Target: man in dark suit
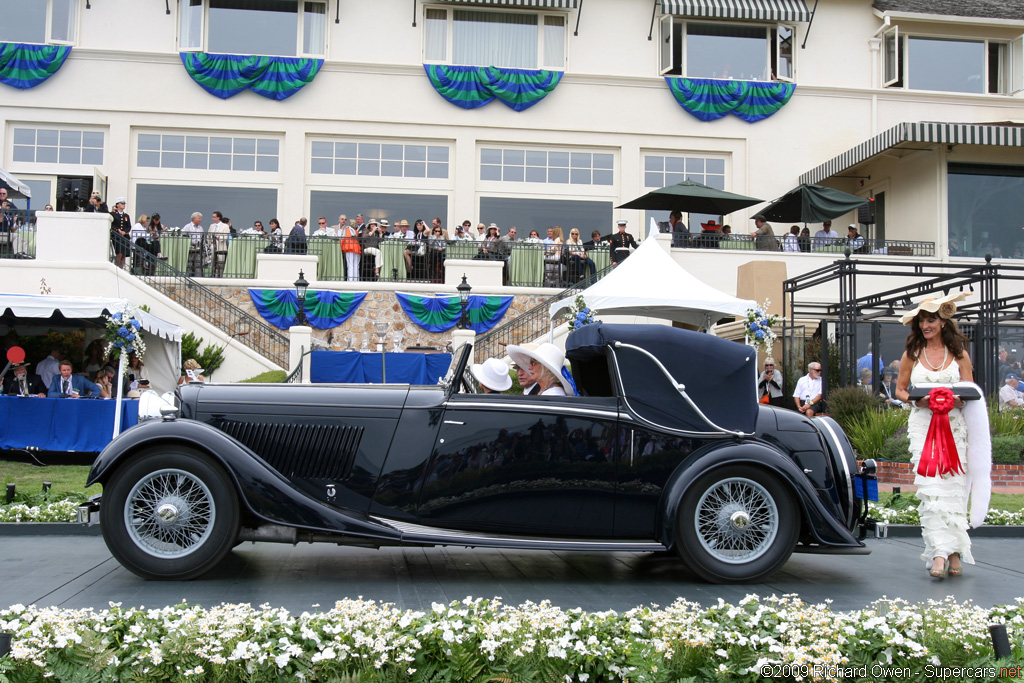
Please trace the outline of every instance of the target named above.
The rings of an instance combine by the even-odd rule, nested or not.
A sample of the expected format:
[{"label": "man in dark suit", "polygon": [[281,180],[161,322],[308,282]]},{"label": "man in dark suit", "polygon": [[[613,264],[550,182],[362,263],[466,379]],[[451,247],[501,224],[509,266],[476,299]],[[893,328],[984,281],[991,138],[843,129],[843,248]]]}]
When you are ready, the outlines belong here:
[{"label": "man in dark suit", "polygon": [[612,265],[616,266],[628,257],[629,253],[629,247],[638,248],[634,238],[630,233],[626,232],[627,220],[620,220],[617,222],[618,232],[612,235],[609,241],[611,253],[610,258]]},{"label": "man in dark suit", "polygon": [[73,375],[70,361],[65,360],[60,363],[60,374],[54,377],[48,391],[48,397],[55,398],[78,398],[83,396],[108,398],[109,394],[100,386],[92,382],[82,375]]},{"label": "man in dark suit", "polygon": [[11,396],[31,396],[46,397],[47,389],[38,375],[34,373],[28,373],[28,362],[13,363],[11,374],[4,378],[3,394]]}]

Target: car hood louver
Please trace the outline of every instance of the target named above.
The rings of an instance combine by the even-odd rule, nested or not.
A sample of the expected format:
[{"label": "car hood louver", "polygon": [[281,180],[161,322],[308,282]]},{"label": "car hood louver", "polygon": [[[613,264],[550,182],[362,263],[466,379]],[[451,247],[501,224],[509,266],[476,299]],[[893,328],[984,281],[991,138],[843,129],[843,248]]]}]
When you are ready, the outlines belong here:
[{"label": "car hood louver", "polygon": [[288,422],[218,420],[213,424],[219,429],[240,442],[259,456],[282,475],[289,478],[343,480],[350,475],[364,430],[360,427],[339,425],[307,424]]}]

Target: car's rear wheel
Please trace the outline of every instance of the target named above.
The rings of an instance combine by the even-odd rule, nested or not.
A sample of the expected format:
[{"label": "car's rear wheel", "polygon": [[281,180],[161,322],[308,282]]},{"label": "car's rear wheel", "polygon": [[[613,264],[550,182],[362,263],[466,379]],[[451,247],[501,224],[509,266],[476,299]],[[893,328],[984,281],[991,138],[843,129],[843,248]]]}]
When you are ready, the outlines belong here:
[{"label": "car's rear wheel", "polygon": [[732,465],[716,469],[700,477],[685,493],[678,512],[676,544],[682,558],[694,572],[706,579],[717,583],[755,582],[775,572],[790,558],[798,538],[800,522],[796,506],[787,486],[774,475],[757,467],[746,465]]},{"label": "car's rear wheel", "polygon": [[230,550],[236,541],[239,525],[239,502],[232,483],[223,469],[205,456],[187,447],[172,446],[149,449],[116,472],[104,490],[101,521],[104,539],[110,551],[123,566],[139,576],[149,579],[186,580],[200,576],[216,566]]}]

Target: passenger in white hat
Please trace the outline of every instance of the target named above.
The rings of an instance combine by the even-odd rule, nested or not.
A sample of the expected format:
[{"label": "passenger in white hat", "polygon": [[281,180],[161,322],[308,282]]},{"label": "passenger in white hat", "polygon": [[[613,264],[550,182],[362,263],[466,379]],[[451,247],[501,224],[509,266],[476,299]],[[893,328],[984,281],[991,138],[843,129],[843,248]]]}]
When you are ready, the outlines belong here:
[{"label": "passenger in white hat", "polygon": [[512,387],[512,382],[507,364],[496,358],[489,358],[481,364],[475,364],[471,366],[471,372],[486,393],[499,393],[507,390]]},{"label": "passenger in white hat", "polygon": [[510,345],[506,348],[510,356],[518,366],[531,368],[535,374],[537,383],[540,389],[539,395],[563,396],[575,394],[571,384],[562,374],[562,369],[564,362],[564,352],[554,344],[548,343],[542,343],[533,350],[524,346]]}]

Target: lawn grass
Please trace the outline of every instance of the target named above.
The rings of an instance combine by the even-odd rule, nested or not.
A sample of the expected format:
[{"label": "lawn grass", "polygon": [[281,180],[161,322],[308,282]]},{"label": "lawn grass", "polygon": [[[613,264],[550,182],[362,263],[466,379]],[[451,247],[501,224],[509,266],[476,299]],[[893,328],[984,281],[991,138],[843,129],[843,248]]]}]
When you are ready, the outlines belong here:
[{"label": "lawn grass", "polygon": [[[1024,508],[1024,495],[1012,494],[992,493],[989,508],[994,509],[1003,510],[1009,512],[1017,512]],[[916,507],[918,503],[914,492],[902,492],[901,497],[908,500],[910,507]],[[892,493],[880,493],[878,505],[887,506],[892,497]]]},{"label": "lawn grass", "polygon": [[0,460],[0,478],[6,488],[6,483],[15,483],[18,494],[41,494],[43,481],[51,482],[51,496],[61,497],[69,493],[93,495],[101,492],[101,485],[95,485],[86,490],[85,483],[91,466],[84,465],[52,465],[41,467],[26,463]]}]

